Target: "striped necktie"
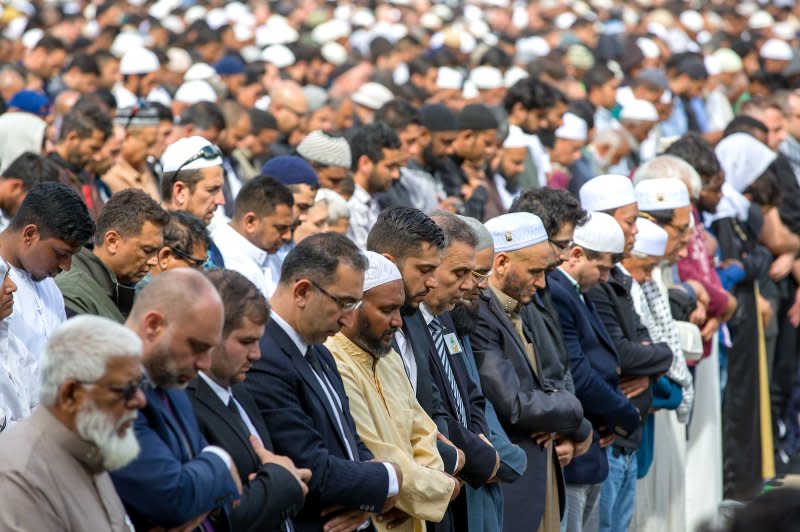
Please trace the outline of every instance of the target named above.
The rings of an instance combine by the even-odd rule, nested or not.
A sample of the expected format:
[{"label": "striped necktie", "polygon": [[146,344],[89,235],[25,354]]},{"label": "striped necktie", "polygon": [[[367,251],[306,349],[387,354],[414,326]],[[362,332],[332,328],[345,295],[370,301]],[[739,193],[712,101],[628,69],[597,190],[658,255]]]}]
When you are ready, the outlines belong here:
[{"label": "striped necktie", "polygon": [[445,344],[443,333],[443,327],[438,317],[434,317],[428,325],[432,337],[441,363],[457,407],[459,421],[464,427],[468,426],[464,404],[449,361],[447,348]]}]

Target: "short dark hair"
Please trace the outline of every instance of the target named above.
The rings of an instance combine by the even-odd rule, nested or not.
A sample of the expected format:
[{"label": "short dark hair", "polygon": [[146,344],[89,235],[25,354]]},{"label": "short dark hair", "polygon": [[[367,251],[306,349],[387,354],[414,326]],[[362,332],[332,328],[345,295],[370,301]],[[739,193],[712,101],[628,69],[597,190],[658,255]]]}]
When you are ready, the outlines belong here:
[{"label": "short dark hair", "polygon": [[604,85],[614,78],[614,72],[605,64],[600,63],[587,70],[583,77],[583,81],[588,95],[593,89]]},{"label": "short dark hair", "polygon": [[664,154],[671,155],[681,158],[692,166],[698,173],[703,180],[707,180],[717,175],[722,171],[720,163],[713,149],[708,142],[699,135],[695,133],[690,133],[680,138],[666,149]]},{"label": "short dark hair", "polygon": [[413,105],[405,99],[396,98],[384,104],[375,114],[375,121],[383,122],[396,131],[399,132],[405,129],[410,125],[422,125],[422,117],[420,111]]},{"label": "short dark hair", "polygon": [[182,112],[180,116],[180,125],[184,126],[190,124],[201,130],[216,129],[222,131],[226,126],[225,118],[220,108],[217,104],[210,102],[203,101],[191,105]]},{"label": "short dark hair", "polygon": [[352,159],[351,170],[357,169],[358,165],[358,161],[362,155],[366,155],[373,163],[380,162],[383,158],[383,149],[400,149],[401,143],[396,131],[384,122],[377,121],[361,127],[356,130],[349,140]]},{"label": "short dark hair", "polygon": [[58,182],[60,173],[58,166],[51,160],[43,157],[32,152],[24,152],[15,159],[2,173],[2,178],[16,178],[22,181],[24,189],[28,191],[40,183],[45,182]]},{"label": "short dark hair", "polygon": [[159,102],[149,101],[148,100],[147,105],[155,110],[158,116],[158,121],[165,121],[174,122],[174,114],[171,109],[167,106]]},{"label": "short dark hair", "polygon": [[18,231],[31,224],[36,225],[43,238],[55,238],[75,247],[82,246],[87,243],[95,231],[95,225],[82,198],[70,188],[63,184],[48,182],[34,186],[27,194],[18,211],[9,224],[9,230]]},{"label": "short dark hair", "polygon": [[419,55],[413,59],[408,63],[409,74],[426,74],[430,69],[435,68],[435,65],[430,59],[423,55]]},{"label": "short dark hair", "polygon": [[640,211],[640,216],[649,219],[655,223],[662,226],[669,225],[674,217],[675,213],[675,209],[661,209],[663,210]]},{"label": "short dark hair", "polygon": [[455,242],[459,242],[465,244],[470,247],[475,248],[478,243],[478,239],[475,233],[466,223],[450,212],[442,211],[434,211],[430,216],[433,221],[441,228],[445,238],[445,247],[448,248]]},{"label": "short dark hair", "polygon": [[65,43],[60,39],[51,35],[44,35],[36,44],[32,49],[42,48],[48,52],[51,52],[60,50],[67,51],[67,47]]},{"label": "short dark hair", "polygon": [[165,226],[169,221],[169,213],[165,210],[149,195],[140,189],[128,188],[114,194],[104,206],[97,218],[97,230],[94,236],[94,244],[98,246],[103,242],[106,232],[114,230],[123,237],[128,237],[138,235],[147,221],[161,227]]},{"label": "short dark hair", "polygon": [[367,241],[367,250],[391,255],[397,260],[401,262],[414,253],[418,251],[423,243],[428,243],[441,250],[445,248],[445,235],[441,228],[427,215],[421,210],[409,207],[395,206],[383,210],[369,233]]},{"label": "short dark hair", "polygon": [[779,206],[780,200],[780,191],[775,174],[770,167],[746,188],[743,192],[750,195],[754,204],[762,206]]},{"label": "short dark hair", "polygon": [[109,116],[96,106],[86,106],[80,109],[72,109],[64,115],[60,130],[59,136],[60,140],[65,140],[70,132],[76,132],[81,139],[86,139],[91,137],[94,131],[101,131],[105,140],[111,135],[112,129],[112,122]]},{"label": "short dark hair", "polygon": [[253,212],[260,218],[273,214],[278,205],[286,205],[291,208],[294,204],[293,194],[288,187],[271,176],[262,175],[256,177],[245,183],[236,197],[234,207],[234,219],[239,219],[249,212]]},{"label": "short dark hair", "polygon": [[344,263],[362,272],[366,270],[368,265],[366,257],[350,239],[338,233],[329,232],[312,235],[303,240],[288,253],[281,267],[280,285],[288,285],[302,278],[310,279],[317,283],[322,284],[330,282],[334,277],[340,263]]},{"label": "short dark hair", "polygon": [[98,63],[94,55],[86,53],[77,53],[69,63],[66,69],[68,71],[76,67],[81,72],[85,74],[90,74],[99,75],[100,71]]},{"label": "short dark hair", "polygon": [[258,134],[264,130],[277,130],[277,122],[273,114],[269,112],[254,108],[249,110],[251,122],[251,130],[254,134]]},{"label": "short dark hair", "polygon": [[201,180],[203,175],[201,169],[189,169],[187,170],[181,170],[179,173],[175,172],[166,172],[162,175],[161,184],[161,194],[164,201],[172,201],[172,190],[175,183],[181,182],[186,185],[190,192],[194,192],[197,185]]},{"label": "short dark hair", "polygon": [[227,269],[218,269],[206,272],[206,276],[217,290],[223,303],[224,313],[224,321],[222,335],[226,339],[233,331],[242,325],[244,318],[248,318],[257,325],[265,325],[269,318],[270,310],[267,300],[258,288],[243,275],[236,271]]},{"label": "short dark hair", "polygon": [[560,102],[567,103],[566,97],[559,89],[548,83],[529,77],[517,81],[507,92],[504,98],[503,105],[504,109],[509,113],[517,103],[520,103],[525,110],[546,109],[551,107]]},{"label": "short dark hair", "polygon": [[587,211],[581,207],[580,202],[568,191],[546,187],[525,190],[513,203],[509,212],[526,212],[536,215],[541,219],[547,234],[551,236],[556,234],[564,224],[570,223],[577,227],[586,221]]},{"label": "short dark hair", "polygon": [[208,249],[211,241],[206,226],[201,219],[190,213],[185,211],[173,211],[169,213],[170,218],[168,223],[163,228],[163,246],[173,248],[177,248],[181,251],[191,254],[196,244],[202,242]]},{"label": "short dark hair", "polygon": [[479,65],[488,65],[496,67],[503,71],[513,66],[513,58],[501,48],[498,46],[493,46],[486,51],[480,58]]},{"label": "short dark hair", "polygon": [[768,128],[764,123],[748,115],[736,115],[729,123],[723,131],[723,138],[738,132],[746,133],[752,136],[754,132],[758,131],[764,134],[768,134]]},{"label": "short dark hair", "polygon": [[393,45],[386,37],[378,36],[371,40],[369,45],[370,59],[374,62],[377,58],[390,56],[393,52]]}]

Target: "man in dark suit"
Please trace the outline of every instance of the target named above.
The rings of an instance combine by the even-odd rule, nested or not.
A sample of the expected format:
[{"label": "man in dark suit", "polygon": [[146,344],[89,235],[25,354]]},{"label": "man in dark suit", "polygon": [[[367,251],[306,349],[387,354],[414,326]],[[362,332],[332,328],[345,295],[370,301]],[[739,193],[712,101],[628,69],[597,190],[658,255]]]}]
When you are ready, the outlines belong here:
[{"label": "man in dark suit", "polygon": [[[450,415],[449,430],[451,438],[465,453],[466,463],[459,475],[475,489],[494,479],[500,464],[499,455],[488,440],[489,428],[484,414],[485,398],[469,377],[464,360],[464,351],[449,312],[461,300],[464,293],[474,288],[475,282],[472,272],[475,268],[477,237],[466,223],[449,213],[437,213],[431,217],[442,230],[447,243],[441,263],[435,271],[436,286],[430,290],[420,305],[420,319],[410,330],[414,330],[411,342],[421,346],[420,351],[427,354],[427,360],[433,379],[441,393],[446,409]],[[462,494],[452,504],[455,530],[468,530],[466,496]]]},{"label": "man in dark suit", "polygon": [[[437,447],[447,473],[456,476],[465,464],[464,452],[447,439],[450,434],[449,427],[453,421],[445,406],[440,392],[435,383],[430,371],[427,336],[425,323],[419,311],[419,305],[432,287],[436,286],[435,272],[441,261],[441,254],[445,244],[444,234],[434,221],[420,210],[406,207],[391,207],[383,211],[368,236],[367,249],[382,254],[397,265],[403,277],[405,300],[403,310],[403,328],[395,334],[393,348],[403,360],[403,364],[419,403],[436,424],[439,432]],[[427,526],[442,531],[451,530],[452,521],[447,514],[441,523]]]},{"label": "man in dark suit", "polygon": [[259,342],[270,314],[266,300],[257,287],[239,273],[231,270],[214,270],[206,274],[219,292],[223,303],[225,315],[221,342],[212,350],[210,368],[206,371],[200,371],[187,390],[198,419],[200,430],[210,443],[224,448],[231,456],[237,467],[243,487],[241,504],[231,512],[232,531],[275,531],[290,532],[293,528],[289,519],[298,513],[308,490],[306,484],[312,473],[307,469],[297,469],[290,458],[273,454],[271,438],[252,397],[242,385],[247,371],[253,363],[261,357]]},{"label": "man in dark suit", "polygon": [[231,500],[240,498],[241,484],[235,464],[224,449],[208,444],[198,429],[197,421],[186,393],[182,390],[199,370],[208,370],[210,363],[209,351],[220,341],[223,322],[223,307],[217,291],[201,273],[188,269],[176,269],[157,276],[139,293],[126,323],[143,341],[142,362],[148,381],[145,387],[147,406],[141,410],[134,423],[134,430],[141,447],[139,456],[126,467],[111,473],[114,484],[135,527],[141,530],[149,530],[155,527],[189,529],[212,526],[209,518],[216,518],[215,531],[229,530],[228,512]]},{"label": "man in dark suit", "polygon": [[619,224],[608,214],[593,212],[584,224],[576,228],[566,261],[548,276],[548,283],[560,320],[569,357],[577,397],[581,400],[586,415],[597,430],[592,446],[585,455],[574,460],[565,470],[567,486],[567,506],[564,524],[569,531],[596,530],[599,524],[598,501],[601,485],[608,473],[608,464],[604,448],[611,444],[617,436],[627,436],[639,426],[640,414],[619,389],[619,361],[616,348],[590,300],[584,297],[584,292],[607,278],[616,257],[624,251],[625,237]]},{"label": "man in dark suit", "polygon": [[[541,220],[531,213],[512,213],[489,220],[485,226],[491,234],[495,249],[488,287],[481,292],[474,312],[475,326],[470,336],[483,388],[512,440],[526,451],[529,466],[522,478],[513,484],[504,485],[505,506],[504,529],[558,531],[564,501],[563,484],[553,441],[555,435],[573,434],[583,423],[583,410],[578,399],[568,392],[545,384],[541,377],[538,347],[533,341],[531,332],[522,321],[520,308],[531,300],[537,288],[544,287],[546,267],[550,264],[553,253]],[[565,463],[576,453],[570,440],[564,443]],[[591,430],[587,430],[583,440],[588,439]]]},{"label": "man in dark suit", "polygon": [[366,259],[354,244],[344,236],[334,233],[323,233],[306,238],[291,251],[283,262],[280,282],[270,302],[273,313],[261,342],[262,358],[253,364],[244,384],[255,400],[269,431],[276,452],[287,455],[299,466],[312,470],[305,506],[294,521],[297,531],[319,532],[325,526],[352,530],[369,525],[370,514],[382,514],[393,508],[403,480],[398,467],[392,463],[377,462],[358,436],[341,379],[332,356],[322,343],[354,319],[353,312],[361,302]]}]

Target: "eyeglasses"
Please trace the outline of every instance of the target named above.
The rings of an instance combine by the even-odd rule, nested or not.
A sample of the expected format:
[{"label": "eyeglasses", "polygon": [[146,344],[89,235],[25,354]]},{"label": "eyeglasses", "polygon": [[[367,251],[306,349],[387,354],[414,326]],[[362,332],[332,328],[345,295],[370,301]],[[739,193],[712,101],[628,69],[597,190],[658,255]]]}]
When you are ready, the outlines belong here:
[{"label": "eyeglasses", "polygon": [[473,270],[471,273],[476,283],[481,283],[489,279],[493,272],[494,271],[490,270],[489,271],[485,273],[481,273],[477,271]]},{"label": "eyeglasses", "polygon": [[313,280],[309,279],[307,280],[320,292],[329,298],[338,305],[339,309],[343,311],[350,311],[358,309],[362,304],[363,300],[359,299],[353,300],[344,300],[344,298],[335,296],[329,293]]},{"label": "eyeglasses", "polygon": [[202,268],[205,264],[207,262],[207,258],[198,258],[193,256],[187,252],[182,250],[179,248],[170,246],[170,248],[175,255],[181,259],[189,263],[196,268]]},{"label": "eyeglasses", "polygon": [[218,157],[223,157],[220,149],[216,146],[208,144],[204,146],[195,154],[181,164],[175,172],[175,175],[178,175],[182,169],[191,163],[199,159],[213,160]]},{"label": "eyeglasses", "polygon": [[114,393],[118,394],[125,403],[127,403],[134,399],[138,391],[143,390],[148,379],[143,375],[140,379],[130,382],[125,385],[119,385],[101,384],[94,382],[87,382],[75,379],[77,382],[85,386],[99,386],[107,389]]},{"label": "eyeglasses", "polygon": [[572,243],[572,240],[555,240],[549,239],[548,242],[562,252],[569,248]]}]

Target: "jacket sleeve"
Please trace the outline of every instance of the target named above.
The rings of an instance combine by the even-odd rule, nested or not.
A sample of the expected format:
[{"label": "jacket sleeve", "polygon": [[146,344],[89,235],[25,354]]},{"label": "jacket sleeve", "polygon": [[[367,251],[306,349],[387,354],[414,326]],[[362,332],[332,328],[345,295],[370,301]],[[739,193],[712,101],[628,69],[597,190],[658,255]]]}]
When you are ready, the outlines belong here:
[{"label": "jacket sleeve", "polygon": [[563,331],[565,343],[570,359],[571,370],[576,391],[587,416],[591,419],[598,419],[602,421],[608,431],[615,432],[623,436],[630,434],[640,423],[640,415],[633,406],[622,394],[612,387],[596,373],[583,350],[573,311],[569,307],[569,303],[562,301],[556,304]]},{"label": "jacket sleeve", "polygon": [[[614,290],[607,282],[590,290],[587,295],[594,304],[600,318],[611,338],[618,352],[621,368],[624,375],[637,376],[654,376],[666,372],[670,367],[673,357],[672,353],[668,346],[664,343],[644,345],[638,338],[630,339],[625,333],[621,324],[623,317],[618,315],[613,297],[608,291]],[[631,307],[630,311],[635,315],[635,311]]]},{"label": "jacket sleeve", "polygon": [[[220,457],[210,452],[202,452],[183,464],[149,424],[148,417],[140,412],[134,423],[134,428],[141,450],[137,458],[126,467],[110,473],[121,499],[143,517],[162,526],[171,527],[178,526],[214,509],[221,507],[238,493],[228,468]],[[206,446],[203,438],[200,445]]]},{"label": "jacket sleeve", "polygon": [[388,494],[389,478],[385,467],[382,463],[356,462],[330,454],[320,433],[315,427],[315,420],[305,411],[301,401],[305,394],[311,393],[297,382],[299,378],[291,366],[291,361],[281,355],[270,357],[267,363],[251,369],[245,384],[257,404],[269,431],[276,453],[289,456],[298,467],[311,469],[312,473],[306,503],[323,508],[336,505],[357,509],[365,505],[378,509],[383,507]]},{"label": "jacket sleeve", "polygon": [[241,504],[233,510],[231,517],[232,529],[253,532],[276,528],[286,519],[296,514],[303,505],[304,497],[301,487],[291,473],[280,465],[269,463],[261,466],[256,477],[245,485]]},{"label": "jacket sleeve", "polygon": [[491,401],[502,423],[515,429],[525,432],[548,432],[569,433],[578,428],[583,416],[583,411],[579,401],[570,393],[563,391],[546,391],[539,389],[523,389],[513,364],[502,349],[503,343],[500,332],[484,312],[479,312],[476,317],[476,324],[469,336],[481,380],[481,385],[487,398]]}]

